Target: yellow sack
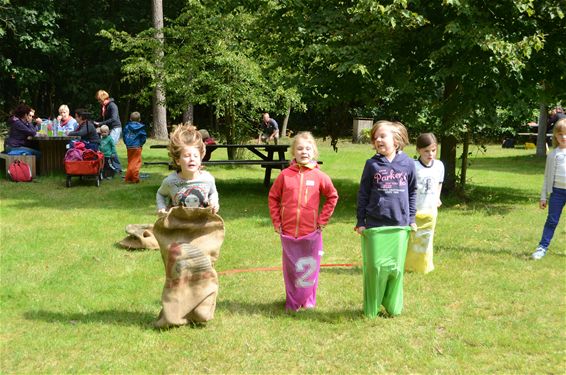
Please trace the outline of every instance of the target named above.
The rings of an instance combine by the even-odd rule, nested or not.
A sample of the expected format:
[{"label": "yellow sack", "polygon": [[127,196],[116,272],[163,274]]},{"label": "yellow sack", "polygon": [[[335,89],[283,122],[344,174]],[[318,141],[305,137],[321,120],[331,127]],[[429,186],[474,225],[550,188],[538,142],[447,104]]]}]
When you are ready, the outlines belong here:
[{"label": "yellow sack", "polygon": [[437,214],[436,212],[424,212],[418,211],[416,217],[416,222],[418,229],[416,232],[411,232],[405,263],[405,271],[423,273],[425,274],[434,270],[433,259],[433,243]]}]

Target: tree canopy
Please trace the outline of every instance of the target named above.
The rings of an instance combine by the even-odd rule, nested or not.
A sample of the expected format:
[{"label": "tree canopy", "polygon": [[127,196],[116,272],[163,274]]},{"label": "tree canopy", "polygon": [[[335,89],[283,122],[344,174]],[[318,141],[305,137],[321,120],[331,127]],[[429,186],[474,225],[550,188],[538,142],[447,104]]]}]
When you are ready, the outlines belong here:
[{"label": "tree canopy", "polygon": [[[565,4],[549,0],[507,0],[492,2],[473,0],[414,1],[326,0],[288,1],[176,0],[165,2],[163,79],[171,121],[177,121],[188,106],[194,104],[206,107],[214,114],[215,126],[226,140],[234,141],[246,136],[258,120],[261,110],[283,115],[288,109],[318,114],[315,121],[302,127],[333,138],[346,135],[355,115],[394,119],[404,122],[413,137],[424,131],[435,131],[441,140],[442,158],[447,167],[447,187],[453,188],[456,178],[456,143],[486,135],[497,136],[505,129],[518,127],[532,119],[536,108],[559,104],[563,101],[565,72],[563,36],[566,32]],[[151,124],[151,100],[157,80],[154,56],[157,46],[151,20],[151,5],[130,0],[120,1],[103,0],[95,4],[80,0],[63,2],[34,0],[21,4],[7,0],[0,0],[0,14],[2,107],[5,114],[20,100],[28,101],[42,113],[53,114],[56,106],[64,102],[74,107],[94,103],[94,91],[104,88],[120,99],[122,116],[134,105]]]}]

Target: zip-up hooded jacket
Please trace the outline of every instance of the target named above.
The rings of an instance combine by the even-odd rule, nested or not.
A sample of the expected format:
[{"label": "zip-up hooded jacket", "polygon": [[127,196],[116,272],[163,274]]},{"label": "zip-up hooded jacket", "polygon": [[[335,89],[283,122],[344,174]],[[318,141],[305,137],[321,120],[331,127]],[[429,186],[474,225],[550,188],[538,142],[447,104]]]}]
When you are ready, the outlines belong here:
[{"label": "zip-up hooded jacket", "polygon": [[[282,171],[275,181],[270,190],[268,198],[269,209],[273,225],[276,230],[281,228],[283,234],[297,238],[311,233],[327,224],[336,206],[338,199],[338,194],[329,176],[320,170],[316,161],[304,166],[292,161],[290,166]],[[319,215],[320,195],[325,196],[325,202]]]},{"label": "zip-up hooded jacket", "polygon": [[123,139],[125,144],[127,148],[137,148],[142,147],[145,143],[147,138],[147,134],[145,129],[145,125],[139,122],[133,121],[128,121],[123,130]]},{"label": "zip-up hooded jacket", "polygon": [[385,156],[378,154],[367,160],[362,175],[358,194],[357,217],[357,227],[364,227],[368,228],[384,226],[407,226],[415,222],[417,183],[414,161],[402,151],[398,151],[391,163]]}]

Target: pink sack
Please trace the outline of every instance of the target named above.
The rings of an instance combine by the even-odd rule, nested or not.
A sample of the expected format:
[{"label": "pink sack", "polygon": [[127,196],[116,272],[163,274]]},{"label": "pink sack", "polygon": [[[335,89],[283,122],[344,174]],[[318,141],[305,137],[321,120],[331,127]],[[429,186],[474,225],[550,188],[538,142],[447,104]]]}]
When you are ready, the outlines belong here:
[{"label": "pink sack", "polygon": [[318,230],[305,236],[297,238],[281,234],[283,271],[286,293],[286,309],[297,310],[300,308],[314,308],[316,301],[316,293],[318,285],[318,279],[321,259],[323,252],[322,232]]}]

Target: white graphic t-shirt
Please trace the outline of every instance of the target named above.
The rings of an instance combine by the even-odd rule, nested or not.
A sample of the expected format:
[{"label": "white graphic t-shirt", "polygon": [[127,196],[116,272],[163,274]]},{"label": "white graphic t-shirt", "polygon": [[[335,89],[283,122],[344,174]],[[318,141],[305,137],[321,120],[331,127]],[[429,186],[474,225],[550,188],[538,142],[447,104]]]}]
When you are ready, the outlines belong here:
[{"label": "white graphic t-shirt", "polygon": [[157,210],[166,209],[171,206],[199,207],[218,206],[219,197],[216,189],[214,177],[208,171],[200,171],[199,175],[196,179],[188,180],[182,179],[176,171],[172,173],[164,179],[156,195]]},{"label": "white graphic t-shirt", "polygon": [[443,182],[444,176],[444,164],[439,160],[433,160],[432,166],[425,166],[417,159],[415,163],[417,178],[417,196],[416,203],[417,211],[428,210],[436,210],[438,206],[439,193],[439,184]]}]

